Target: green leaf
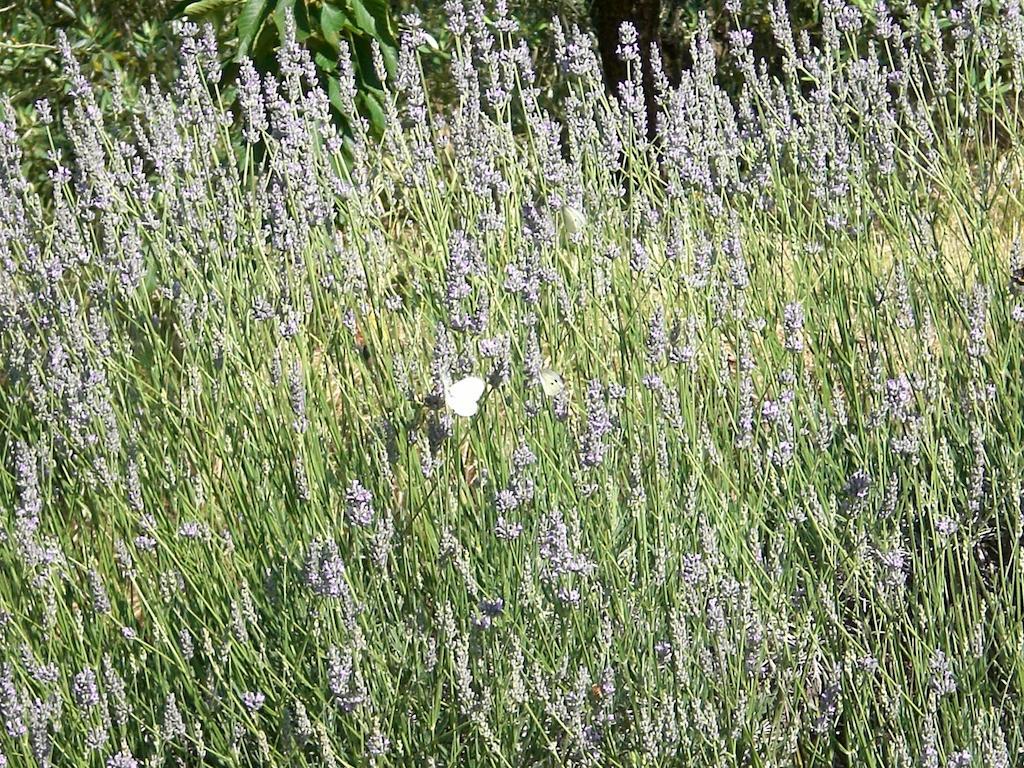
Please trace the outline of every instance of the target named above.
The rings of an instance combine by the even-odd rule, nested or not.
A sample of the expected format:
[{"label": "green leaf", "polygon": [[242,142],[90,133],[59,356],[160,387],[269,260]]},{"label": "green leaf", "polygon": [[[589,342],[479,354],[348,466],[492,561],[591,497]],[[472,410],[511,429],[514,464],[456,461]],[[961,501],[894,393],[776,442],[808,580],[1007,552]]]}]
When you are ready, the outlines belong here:
[{"label": "green leaf", "polygon": [[273,12],[274,18],[279,34],[279,40],[284,41],[286,11],[291,7],[296,30],[296,41],[302,43],[312,34],[308,8],[303,0],[278,0],[277,5]]},{"label": "green leaf", "polygon": [[380,97],[376,91],[365,87],[359,92],[363,106],[374,132],[378,135],[382,134],[386,126],[387,121],[385,112]]},{"label": "green leaf", "polygon": [[238,22],[238,48],[236,60],[247,55],[252,44],[270,12],[271,0],[247,0],[246,4],[241,12]]},{"label": "green leaf", "polygon": [[[179,18],[185,14],[185,9],[195,1],[193,0],[178,0],[167,10],[167,19],[169,20]],[[61,8],[63,4],[58,2],[56,7]]]},{"label": "green leaf", "polygon": [[355,73],[360,90],[370,87],[381,89],[383,84],[375,70],[370,40],[364,35],[354,35],[350,36],[350,47],[352,54]]},{"label": "green leaf", "polygon": [[337,70],[337,55],[331,56],[321,50],[313,53],[313,59],[316,66],[322,71],[329,75]]},{"label": "green leaf", "polygon": [[213,13],[238,4],[242,0],[197,0],[194,2],[190,2],[183,10],[184,15],[191,17],[199,17]]},{"label": "green leaf", "polygon": [[337,75],[332,74],[327,75],[327,88],[328,98],[330,103],[336,112],[343,114],[344,112],[341,100],[340,85]]},{"label": "green leaf", "polygon": [[381,48],[383,58],[389,77],[394,77],[397,70],[397,48],[394,46],[386,45],[382,43]]},{"label": "green leaf", "polygon": [[379,42],[389,76],[394,76],[397,66],[397,43],[390,22],[389,7],[385,0],[348,0],[356,26],[362,31]]},{"label": "green leaf", "polygon": [[340,41],[340,32],[350,24],[347,13],[336,6],[329,3],[325,3],[321,10],[321,29],[325,40],[337,51]]},{"label": "green leaf", "polygon": [[380,38],[381,36],[377,28],[377,19],[361,0],[349,0],[349,4],[352,10],[353,17],[355,24],[359,29],[375,38]]}]

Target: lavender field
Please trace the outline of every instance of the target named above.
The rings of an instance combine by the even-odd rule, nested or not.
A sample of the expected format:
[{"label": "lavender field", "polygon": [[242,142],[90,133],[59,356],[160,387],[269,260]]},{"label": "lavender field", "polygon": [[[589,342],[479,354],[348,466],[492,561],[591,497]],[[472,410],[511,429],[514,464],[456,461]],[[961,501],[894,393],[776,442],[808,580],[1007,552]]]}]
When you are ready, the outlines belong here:
[{"label": "lavender field", "polygon": [[[421,55],[433,41],[409,19],[385,101],[388,130],[377,140],[356,109],[353,71],[340,73],[351,135],[336,127],[307,52],[289,37],[275,78],[243,62],[237,87],[223,84],[210,31],[182,23],[180,77],[165,88],[153,83],[135,105],[92,84],[60,38],[75,102],[66,112],[35,105],[53,146],[45,184],[24,177],[20,130],[0,106],[0,305],[0,767],[287,766],[839,766],[1009,768],[1024,756],[1024,255],[1020,240],[1024,211],[1024,13],[1017,0],[969,1],[949,14],[921,16],[912,4],[861,10],[829,0],[815,34],[794,33],[781,0],[769,9],[781,70],[759,61],[750,32],[699,30],[680,83],[656,76],[657,123],[648,125],[636,31],[625,26],[619,51],[632,76],[610,97],[588,36],[557,28],[558,110],[537,84],[532,53],[503,9],[449,0],[451,104],[425,90]],[[724,66],[743,86],[728,92],[719,81]]]}]

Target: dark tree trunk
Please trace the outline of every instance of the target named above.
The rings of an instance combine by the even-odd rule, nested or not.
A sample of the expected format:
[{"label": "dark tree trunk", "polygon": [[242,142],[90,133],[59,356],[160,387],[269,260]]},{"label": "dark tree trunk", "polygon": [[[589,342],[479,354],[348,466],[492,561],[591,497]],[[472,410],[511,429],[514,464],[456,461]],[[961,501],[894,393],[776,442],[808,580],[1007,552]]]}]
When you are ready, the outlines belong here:
[{"label": "dark tree trunk", "polygon": [[644,95],[646,100],[649,137],[653,137],[657,112],[654,96],[654,81],[650,58],[651,43],[658,42],[661,5],[661,0],[592,0],[590,13],[596,34],[603,67],[605,84],[610,93],[617,93],[617,84],[627,78],[626,66],[615,53],[619,43],[619,28],[623,22],[629,21],[637,28],[642,65]]}]

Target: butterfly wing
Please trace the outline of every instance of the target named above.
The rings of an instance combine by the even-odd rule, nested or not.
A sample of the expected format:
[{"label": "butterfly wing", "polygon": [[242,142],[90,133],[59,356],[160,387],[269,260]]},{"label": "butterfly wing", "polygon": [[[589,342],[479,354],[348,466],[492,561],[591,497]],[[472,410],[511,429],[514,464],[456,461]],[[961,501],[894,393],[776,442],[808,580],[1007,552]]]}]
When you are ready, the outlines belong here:
[{"label": "butterfly wing", "polygon": [[564,222],[565,233],[571,237],[583,231],[586,226],[586,217],[582,212],[570,206],[566,205],[562,210]]},{"label": "butterfly wing", "polygon": [[555,397],[564,390],[565,386],[561,376],[557,371],[549,368],[541,369],[539,376],[541,385],[545,395],[549,397]]},{"label": "butterfly wing", "polygon": [[477,413],[479,406],[479,400],[485,388],[485,382],[479,377],[471,376],[462,379],[447,387],[445,395],[446,405],[455,413],[460,416],[469,417]]}]

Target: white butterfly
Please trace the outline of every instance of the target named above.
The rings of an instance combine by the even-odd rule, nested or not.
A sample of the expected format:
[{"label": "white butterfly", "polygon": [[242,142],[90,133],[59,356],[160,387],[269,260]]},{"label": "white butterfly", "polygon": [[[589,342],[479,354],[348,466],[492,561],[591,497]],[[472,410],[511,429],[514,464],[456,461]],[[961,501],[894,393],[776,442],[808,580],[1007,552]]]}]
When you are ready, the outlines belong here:
[{"label": "white butterfly", "polygon": [[555,397],[565,390],[565,384],[561,375],[553,369],[549,368],[544,368],[539,373],[539,380],[544,393],[548,397]]},{"label": "white butterfly", "polygon": [[435,52],[441,50],[437,41],[432,35],[422,30],[419,30],[418,33],[424,46]]},{"label": "white butterfly", "polygon": [[484,379],[474,376],[468,376],[456,382],[445,385],[444,397],[446,406],[456,414],[463,417],[471,417],[477,413],[479,406],[479,401],[485,387]]},{"label": "white butterfly", "polygon": [[567,236],[571,237],[584,230],[587,224],[587,220],[585,214],[573,207],[565,204],[562,209],[564,231]]}]

